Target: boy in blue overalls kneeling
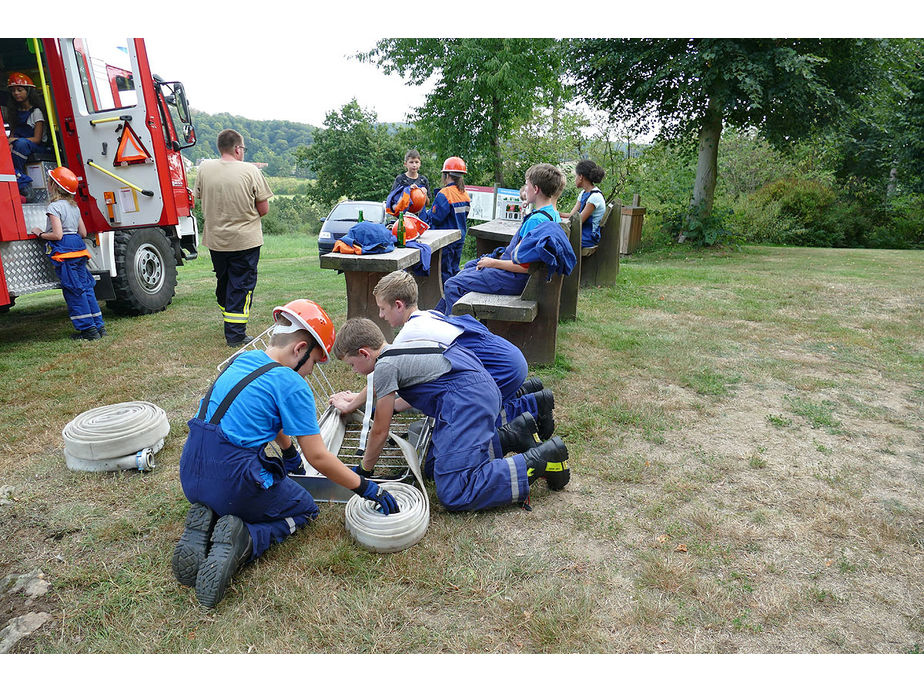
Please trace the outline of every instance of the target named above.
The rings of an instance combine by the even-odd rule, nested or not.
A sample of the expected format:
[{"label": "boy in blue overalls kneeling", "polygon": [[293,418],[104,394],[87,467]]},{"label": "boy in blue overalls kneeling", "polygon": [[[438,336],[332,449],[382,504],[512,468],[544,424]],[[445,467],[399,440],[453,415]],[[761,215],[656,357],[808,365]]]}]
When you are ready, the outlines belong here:
[{"label": "boy in blue overalls kneeling", "polygon": [[[313,301],[299,299],[274,309],[275,328],[266,351],[255,350],[242,353],[227,366],[201,401],[198,415],[188,422],[190,432],[180,459],[180,480],[187,499],[193,504],[188,513],[182,537],[175,548],[172,564],[174,575],[181,584],[194,586],[199,603],[208,608],[216,607],[236,570],[317,517],[318,509],[310,493],[287,476],[301,467],[301,454],[325,477],[376,503],[384,514],[400,511],[394,497],[371,480],[359,476],[328,451],[320,435],[313,394],[305,379],[316,363],[327,361],[336,333],[327,313]],[[282,451],[282,458],[266,455],[265,446],[273,440]]]},{"label": "boy in blue overalls kneeling", "polygon": [[387,439],[397,397],[435,420],[427,461],[432,468],[438,498],[448,511],[474,511],[516,503],[528,508],[529,486],[540,478],[546,478],[550,486],[561,488],[566,482],[564,464],[568,457],[567,447],[558,436],[525,451],[506,457],[494,457],[489,450],[497,434],[495,424],[501,405],[501,394],[495,382],[470,350],[455,343],[448,346],[429,340],[413,340],[394,345],[387,344],[379,327],[368,318],[356,318],[347,321],[339,332],[332,352],[363,376],[374,372],[373,384],[376,396],[374,419],[361,465],[364,474],[371,475]]}]

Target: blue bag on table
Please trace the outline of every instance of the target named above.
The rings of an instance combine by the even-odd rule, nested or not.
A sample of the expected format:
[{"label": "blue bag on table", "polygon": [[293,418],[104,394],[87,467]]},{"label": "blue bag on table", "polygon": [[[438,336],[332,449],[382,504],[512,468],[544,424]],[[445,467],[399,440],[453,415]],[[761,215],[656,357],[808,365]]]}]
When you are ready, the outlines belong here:
[{"label": "blue bag on table", "polygon": [[395,248],[394,239],[389,229],[383,224],[365,221],[358,223],[351,227],[347,234],[335,243],[334,252],[355,253],[357,247],[361,254],[378,254],[391,252]]}]

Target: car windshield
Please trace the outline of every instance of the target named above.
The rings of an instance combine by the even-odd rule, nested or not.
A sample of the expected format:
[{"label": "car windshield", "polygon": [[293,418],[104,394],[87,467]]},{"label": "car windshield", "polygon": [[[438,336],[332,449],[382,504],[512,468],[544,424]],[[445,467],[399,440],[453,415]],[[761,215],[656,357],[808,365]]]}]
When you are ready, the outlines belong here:
[{"label": "car windshield", "polygon": [[363,205],[351,203],[342,203],[333,210],[329,218],[334,221],[358,221],[358,211],[362,209],[364,218],[366,221],[380,221],[382,216],[379,209],[375,206],[371,205]]}]

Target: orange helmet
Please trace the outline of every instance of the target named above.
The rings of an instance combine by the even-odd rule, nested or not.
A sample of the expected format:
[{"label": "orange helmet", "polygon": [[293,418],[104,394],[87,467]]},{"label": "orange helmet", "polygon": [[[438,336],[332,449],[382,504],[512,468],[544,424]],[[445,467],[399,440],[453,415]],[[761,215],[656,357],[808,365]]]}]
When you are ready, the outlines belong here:
[{"label": "orange helmet", "polygon": [[65,167],[58,167],[49,172],[50,178],[63,190],[71,195],[76,195],[78,188],[78,180],[75,174],[69,169]]},{"label": "orange helmet", "polygon": [[334,342],[336,334],[333,323],[325,311],[316,303],[307,299],[296,299],[282,306],[277,306],[273,311],[274,322],[281,316],[286,318],[292,323],[292,327],[285,327],[277,324],[274,328],[274,333],[281,333],[290,332],[300,329],[305,329],[311,334],[324,353],[324,357],[320,362],[327,362]]},{"label": "orange helmet", "polygon": [[[429,225],[414,214],[409,212],[404,214],[405,236],[405,240],[412,240],[422,234],[428,229],[430,228]],[[396,227],[392,229],[396,234]]]},{"label": "orange helmet", "polygon": [[453,156],[446,159],[443,165],[442,170],[443,173],[450,173],[467,174],[467,169],[466,164],[462,158],[455,156]]},{"label": "orange helmet", "polygon": [[419,212],[425,206],[427,199],[427,194],[425,189],[416,186],[412,186],[410,192],[410,200],[409,211],[413,213]]},{"label": "orange helmet", "polygon": [[35,88],[35,85],[32,79],[26,74],[19,72],[13,72],[8,75],[7,87],[18,86]]}]

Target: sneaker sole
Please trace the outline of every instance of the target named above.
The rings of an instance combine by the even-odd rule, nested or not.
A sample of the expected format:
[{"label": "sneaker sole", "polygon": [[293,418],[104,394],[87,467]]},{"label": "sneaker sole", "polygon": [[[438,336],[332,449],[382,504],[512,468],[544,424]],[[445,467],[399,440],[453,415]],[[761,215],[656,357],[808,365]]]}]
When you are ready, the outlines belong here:
[{"label": "sneaker sole", "polygon": [[179,583],[190,587],[195,585],[197,574],[201,565],[208,555],[209,543],[213,528],[217,518],[209,507],[197,503],[192,506],[187,514],[183,533],[173,553],[172,564],[173,573]]},{"label": "sneaker sole", "polygon": [[198,571],[195,583],[196,596],[200,604],[207,608],[213,608],[222,600],[232,577],[236,573],[248,544],[249,534],[242,520],[235,516],[228,515],[220,518],[216,523],[211,536],[212,545],[208,555]]}]

